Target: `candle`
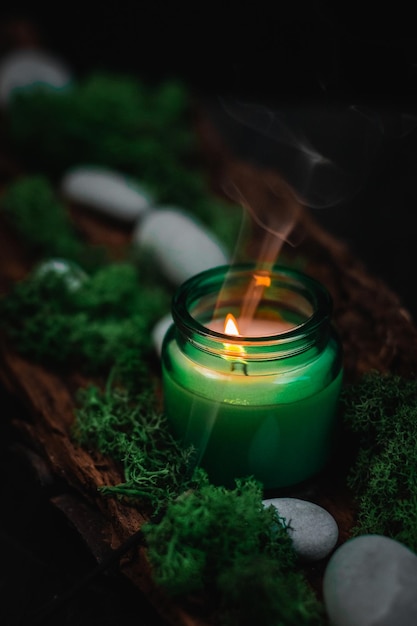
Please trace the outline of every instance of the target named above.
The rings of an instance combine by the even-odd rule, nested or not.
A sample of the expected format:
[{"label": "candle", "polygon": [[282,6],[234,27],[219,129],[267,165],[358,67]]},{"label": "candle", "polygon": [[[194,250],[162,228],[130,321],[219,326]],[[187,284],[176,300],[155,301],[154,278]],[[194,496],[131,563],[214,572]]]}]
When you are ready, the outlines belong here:
[{"label": "candle", "polygon": [[[330,323],[331,300],[324,287],[309,277],[293,270],[277,267],[272,270],[269,283],[264,285],[253,318],[242,317],[241,312],[249,309],[243,303],[256,271],[252,266],[237,266],[232,268],[222,267],[204,272],[190,279],[179,288],[173,300],[173,323],[165,338],[162,354],[164,409],[176,435],[186,445],[192,444],[196,450],[196,463],[205,468],[212,482],[233,487],[235,478],[252,476],[261,481],[266,489],[275,489],[300,483],[323,469],[332,450],[336,427],[337,405],[342,378],[341,345]],[[225,328],[226,320],[233,318],[235,329]]]}]

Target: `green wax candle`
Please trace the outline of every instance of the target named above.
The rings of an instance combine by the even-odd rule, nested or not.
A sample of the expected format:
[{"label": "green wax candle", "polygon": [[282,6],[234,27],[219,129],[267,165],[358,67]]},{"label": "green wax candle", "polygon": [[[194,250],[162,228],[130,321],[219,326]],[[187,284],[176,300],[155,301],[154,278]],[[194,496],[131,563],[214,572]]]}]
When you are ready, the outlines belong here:
[{"label": "green wax candle", "polygon": [[163,345],[163,386],[165,411],[177,435],[185,445],[193,444],[196,449],[196,462],[205,468],[214,483],[233,487],[235,477],[254,476],[268,489],[284,487],[298,483],[314,475],[324,467],[331,451],[334,440],[338,400],[342,377],[341,346],[330,324],[331,301],[325,289],[318,283],[305,275],[283,268],[274,268],[269,281],[263,285],[253,320],[243,320],[244,335],[233,335],[220,332],[223,322],[231,312],[238,321],[243,301],[257,270],[246,265],[232,268],[218,268],[204,272],[186,282],[177,292],[173,305],[174,324],[168,332]]}]

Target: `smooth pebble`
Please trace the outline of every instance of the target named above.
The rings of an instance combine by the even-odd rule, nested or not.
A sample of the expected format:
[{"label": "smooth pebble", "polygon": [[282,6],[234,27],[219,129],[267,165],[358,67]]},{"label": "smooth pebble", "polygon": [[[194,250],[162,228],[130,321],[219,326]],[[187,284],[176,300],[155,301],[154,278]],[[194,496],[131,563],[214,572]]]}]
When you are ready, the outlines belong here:
[{"label": "smooth pebble", "polygon": [[382,535],[363,535],[349,540],[336,550],[330,559],[325,572],[323,584],[324,601],[328,615],[333,626],[411,626],[417,624],[417,555],[401,543]]},{"label": "smooth pebble", "polygon": [[152,332],[152,338],[155,350],[158,356],[161,356],[162,350],[162,346],[166,333],[173,322],[173,319],[171,313],[169,313],[162,318],[161,318],[157,324],[153,327]]},{"label": "smooth pebble", "polygon": [[213,234],[190,215],[176,208],[162,207],[146,215],[138,225],[133,234],[133,245],[148,253],[163,273],[173,284],[178,285],[199,272],[228,263],[228,257],[223,247]]},{"label": "smooth pebble", "polygon": [[296,498],[284,497],[265,500],[262,502],[266,506],[273,505],[289,527],[288,532],[293,542],[294,548],[301,560],[310,561],[317,561],[326,557],[333,549],[337,543],[339,531],[335,519],[325,509],[314,503]]},{"label": "smooth pebble", "polygon": [[125,175],[109,169],[100,167],[82,166],[72,169],[65,174],[61,182],[61,191],[66,198],[74,202],[82,204],[89,208],[115,218],[130,222],[134,221],[151,208],[153,201],[152,195],[136,182]]},{"label": "smooth pebble", "polygon": [[10,102],[13,92],[18,89],[26,89],[41,86],[56,89],[61,89],[69,85],[72,80],[71,74],[67,67],[58,59],[44,52],[34,49],[24,49],[14,51],[2,59],[0,63],[0,101],[2,105],[6,105]]}]

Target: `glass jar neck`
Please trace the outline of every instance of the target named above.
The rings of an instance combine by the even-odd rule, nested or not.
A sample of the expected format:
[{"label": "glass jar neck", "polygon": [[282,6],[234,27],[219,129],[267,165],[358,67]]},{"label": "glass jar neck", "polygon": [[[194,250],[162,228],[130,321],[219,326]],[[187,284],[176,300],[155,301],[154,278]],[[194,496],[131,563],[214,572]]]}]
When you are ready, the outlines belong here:
[{"label": "glass jar neck", "polygon": [[[260,273],[254,264],[218,267],[201,273],[186,281],[177,291],[174,297],[172,311],[179,341],[183,346],[190,345],[193,349],[238,362],[273,360],[291,357],[312,349],[317,350],[326,343],[329,334],[332,303],[327,290],[314,279],[295,270],[276,265],[267,273]],[[224,321],[230,312],[238,322],[245,322],[245,331],[236,335],[227,334],[223,328]],[[242,317],[242,311],[251,311],[251,317]]]}]

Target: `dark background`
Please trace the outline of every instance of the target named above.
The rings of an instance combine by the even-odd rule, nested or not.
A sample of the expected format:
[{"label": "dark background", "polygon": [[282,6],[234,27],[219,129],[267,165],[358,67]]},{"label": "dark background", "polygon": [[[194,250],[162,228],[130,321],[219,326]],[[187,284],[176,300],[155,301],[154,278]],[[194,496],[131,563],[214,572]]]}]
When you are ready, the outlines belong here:
[{"label": "dark background", "polygon": [[[249,8],[233,2],[219,9],[202,2],[182,11],[176,4],[155,3],[143,5],[136,3],[134,10],[113,2],[95,9],[68,4],[46,8],[17,6],[3,10],[3,30],[8,33],[12,22],[20,31],[20,36],[30,38],[32,28],[39,33],[45,48],[61,56],[79,76],[97,69],[133,73],[152,82],[172,76],[182,78],[206,104],[216,124],[234,149],[246,158],[266,164],[281,165],[294,178],[301,145],[276,139],[277,120],[293,121],[297,137],[313,138],[334,164],[340,165],[347,176],[339,180],[339,169],[325,170],[325,179],[315,176],[306,194],[336,188],[338,202],[312,209],[320,222],[352,247],[373,273],[378,275],[396,292],[413,316],[417,318],[415,217],[417,202],[417,42],[413,34],[414,18],[399,5],[366,16],[361,5],[346,3],[337,8],[326,2],[298,3],[268,8],[253,2]],[[36,482],[17,452],[8,421],[13,412],[23,410],[2,390],[3,417],[0,421],[1,512],[0,525],[1,572],[0,577],[0,623],[6,625],[31,624],[30,611],[71,585],[95,563],[65,518],[48,503],[48,493]],[[113,624],[117,625],[157,623],[137,591],[111,574],[101,575],[44,624]],[[234,105],[244,102],[256,105],[243,124],[225,111],[225,102]],[[272,134],[265,131],[265,110],[272,115]]]},{"label": "dark background", "polygon": [[[97,69],[136,74],[141,78],[156,82],[169,77],[182,78],[206,104],[227,141],[245,158],[282,167],[296,185],[305,175],[305,169],[297,170],[298,161],[285,142],[260,130],[256,112],[244,125],[225,110],[224,102],[247,103],[266,108],[275,117],[289,112],[298,137],[305,137],[347,175],[347,180],[340,186],[337,201],[313,210],[317,219],[351,246],[372,272],[378,273],[398,293],[413,316],[417,316],[417,296],[412,286],[415,263],[414,229],[417,198],[417,41],[412,13],[400,3],[367,13],[361,3],[296,2],[252,5],[226,3],[215,9],[208,2],[189,7],[157,2],[128,5],[109,3],[99,8],[77,5],[41,7],[16,5],[4,12],[5,20],[25,20],[35,28],[46,48],[61,57],[78,77]],[[321,172],[314,171],[314,189],[322,184]],[[324,186],[328,185],[332,175],[327,172]]]},{"label": "dark background", "polygon": [[[158,81],[171,76],[181,78],[206,102],[225,137],[238,152],[251,160],[287,166],[297,183],[304,174],[297,172],[297,162],[286,144],[259,131],[255,114],[255,127],[238,122],[225,111],[223,101],[248,102],[268,109],[274,116],[284,110],[292,112],[305,109],[290,122],[349,176],[347,187],[341,187],[339,201],[314,212],[316,218],[351,246],[372,272],[378,273],[400,296],[413,315],[417,316],[417,296],[413,287],[414,268],[416,264],[414,231],[417,196],[416,186],[417,162],[417,46],[413,15],[400,4],[368,13],[360,3],[295,2],[289,3],[255,4],[226,3],[216,10],[210,3],[200,3],[185,10],[174,3],[137,3],[132,9],[113,2],[96,9],[75,7],[21,10],[20,14],[30,18],[48,49],[58,53],[79,76],[95,69],[133,73],[150,81]],[[321,178],[314,179],[319,186]]]}]

